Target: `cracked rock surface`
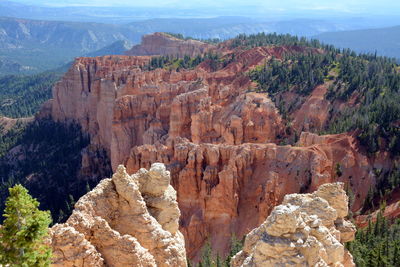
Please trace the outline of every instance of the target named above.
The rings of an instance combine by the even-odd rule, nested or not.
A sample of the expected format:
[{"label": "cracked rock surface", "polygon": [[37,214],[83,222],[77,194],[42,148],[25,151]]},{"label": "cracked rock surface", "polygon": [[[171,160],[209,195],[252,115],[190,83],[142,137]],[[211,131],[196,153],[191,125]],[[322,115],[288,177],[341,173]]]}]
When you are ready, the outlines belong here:
[{"label": "cracked rock surface", "polygon": [[351,255],[345,248],[343,243],[353,240],[356,229],[354,225],[344,219],[348,212],[348,198],[341,183],[335,183],[321,185],[313,194],[292,194],[285,196],[283,203],[275,207],[264,223],[249,233],[246,237],[243,250],[234,256],[231,262],[231,266],[238,267],[295,266],[355,266]]},{"label": "cracked rock surface", "polygon": [[176,199],[176,192],[170,184],[170,175],[163,164],[153,163],[150,170],[142,169],[132,175],[128,175],[124,166],[120,165],[111,179],[105,179],[97,186],[78,201],[72,214],[65,224],[58,224],[51,228],[51,239],[53,251],[53,266],[89,267],[98,266],[158,266],[162,267],[175,266],[186,266],[186,255],[183,235],[178,231],[180,213]]}]

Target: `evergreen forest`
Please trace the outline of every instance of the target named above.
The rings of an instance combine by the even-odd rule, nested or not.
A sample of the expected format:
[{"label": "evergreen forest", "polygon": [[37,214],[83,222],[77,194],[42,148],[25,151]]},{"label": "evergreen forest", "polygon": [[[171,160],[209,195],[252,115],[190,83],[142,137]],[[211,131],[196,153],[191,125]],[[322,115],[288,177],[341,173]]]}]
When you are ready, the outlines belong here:
[{"label": "evergreen forest", "polygon": [[61,76],[61,74],[56,72],[46,72],[41,74],[29,75],[8,75],[0,77],[0,116],[3,116],[11,118],[19,118],[32,116],[37,112],[42,104],[52,96],[52,88],[55,83]]}]

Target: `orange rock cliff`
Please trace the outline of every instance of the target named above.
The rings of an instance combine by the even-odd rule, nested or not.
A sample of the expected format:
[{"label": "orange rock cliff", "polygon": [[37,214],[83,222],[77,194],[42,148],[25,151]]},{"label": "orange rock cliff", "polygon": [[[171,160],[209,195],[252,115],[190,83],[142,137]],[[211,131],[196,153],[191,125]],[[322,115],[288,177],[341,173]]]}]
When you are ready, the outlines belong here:
[{"label": "orange rock cliff", "polygon": [[[241,237],[264,222],[274,206],[281,203],[286,194],[316,190],[321,184],[339,181],[351,188],[355,195],[354,210],[359,209],[374,179],[370,159],[360,152],[357,142],[351,135],[345,134],[321,136],[303,131],[296,146],[278,145],[285,132],[285,124],[277,109],[266,93],[253,92],[254,85],[245,73],[273,56],[279,58],[284,52],[288,53],[297,48],[285,47],[258,47],[252,49],[235,51],[235,60],[213,72],[205,61],[193,69],[176,71],[164,69],[146,70],[142,67],[149,62],[149,56],[109,56],[94,58],[78,58],[60,82],[53,88],[53,98],[43,106],[42,113],[58,121],[79,123],[84,131],[90,135],[92,144],[103,147],[108,151],[114,172],[119,164],[125,164],[130,175],[143,167],[148,168],[155,162],[164,162],[171,174],[172,184],[177,192],[179,208],[181,212],[180,229],[184,236],[187,254],[191,259],[197,256],[205,241],[209,239],[216,250],[224,254],[229,248],[229,241],[233,233]],[[142,45],[131,50],[130,54],[149,55],[154,53],[178,55],[182,53],[196,54],[206,51],[197,47],[182,51],[181,40],[157,34],[145,37]],[[315,109],[310,108],[301,113],[296,113],[295,125],[300,124],[302,117],[315,113]],[[317,101],[320,91],[316,91],[305,103]],[[229,56],[231,50],[219,48],[221,54]],[[340,162],[342,175],[337,175],[335,167]],[[171,43],[165,51],[156,46]],[[158,43],[147,42],[150,38],[161,39]],[[318,124],[323,124],[324,117],[317,117]]]}]

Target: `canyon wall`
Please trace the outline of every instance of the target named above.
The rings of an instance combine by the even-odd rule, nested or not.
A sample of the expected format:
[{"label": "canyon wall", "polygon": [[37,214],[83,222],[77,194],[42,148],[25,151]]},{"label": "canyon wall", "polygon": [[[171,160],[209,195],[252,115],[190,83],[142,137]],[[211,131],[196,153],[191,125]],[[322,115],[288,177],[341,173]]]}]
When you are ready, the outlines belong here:
[{"label": "canyon wall", "polygon": [[51,243],[53,254],[53,266],[89,267],[104,266],[134,266],[165,267],[186,266],[186,256],[183,235],[178,231],[180,213],[176,199],[176,192],[170,184],[170,175],[163,164],[156,163],[151,166],[149,171],[142,169],[130,177],[122,165],[118,167],[112,178],[102,180],[99,185],[80,199],[75,205],[74,211],[66,223],[53,226],[50,231]]},{"label": "canyon wall", "polygon": [[[347,134],[321,136],[304,132],[295,146],[279,145],[287,133],[287,126],[267,94],[254,92],[255,86],[246,75],[248,71],[273,57],[280,58],[283,53],[291,53],[293,47],[259,47],[251,49],[235,51],[235,58],[217,70],[212,69],[209,62],[205,61],[193,69],[176,71],[163,69],[149,71],[142,67],[150,60],[145,56],[112,56],[93,58],[79,58],[60,82],[53,89],[54,98],[45,105],[45,112],[55,120],[66,122],[71,121],[78,122],[84,131],[90,134],[92,144],[103,147],[109,154],[114,171],[121,164],[126,164],[128,173],[134,173],[143,167],[148,168],[155,162],[163,162],[171,173],[172,183],[178,194],[178,201],[181,212],[180,230],[185,236],[187,253],[191,259],[197,255],[205,241],[209,239],[218,252],[225,253],[229,248],[229,241],[232,234],[242,236],[262,223],[275,205],[280,204],[286,194],[316,190],[322,184],[337,181],[344,182],[354,193],[353,210],[359,209],[374,179],[370,159],[363,154],[355,138]],[[222,60],[232,58],[229,50],[224,50]]]}]

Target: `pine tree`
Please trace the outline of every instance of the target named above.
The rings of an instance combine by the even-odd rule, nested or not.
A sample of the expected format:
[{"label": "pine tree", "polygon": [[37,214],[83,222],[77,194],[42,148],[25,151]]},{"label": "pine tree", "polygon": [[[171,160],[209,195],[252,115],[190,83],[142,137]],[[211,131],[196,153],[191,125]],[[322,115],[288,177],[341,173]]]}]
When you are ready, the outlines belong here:
[{"label": "pine tree", "polygon": [[400,253],[399,251],[400,249],[398,244],[395,244],[394,249],[392,260],[392,264],[394,267],[396,263],[397,264],[400,259]]},{"label": "pine tree", "polygon": [[235,234],[233,234],[231,238],[230,251],[228,255],[225,260],[225,266],[230,266],[230,262],[233,256],[235,256],[241,249],[242,251],[243,246],[243,242],[237,238]]},{"label": "pine tree", "polygon": [[218,267],[222,267],[222,262],[220,257],[218,253],[215,261],[215,266]]},{"label": "pine tree", "polygon": [[0,231],[0,264],[14,266],[49,266],[51,257],[51,249],[44,242],[51,219],[49,211],[41,211],[38,209],[39,205],[38,201],[30,196],[27,190],[21,185],[17,185],[9,189],[10,194],[6,202],[6,207],[3,215],[5,218],[4,223]]},{"label": "pine tree", "polygon": [[207,267],[211,267],[212,265],[213,260],[212,259],[212,252],[211,245],[210,241],[207,241],[207,242],[203,248],[202,253],[201,260],[202,266]]}]

